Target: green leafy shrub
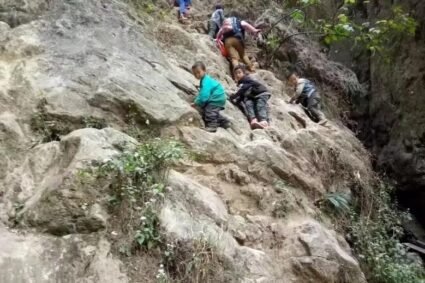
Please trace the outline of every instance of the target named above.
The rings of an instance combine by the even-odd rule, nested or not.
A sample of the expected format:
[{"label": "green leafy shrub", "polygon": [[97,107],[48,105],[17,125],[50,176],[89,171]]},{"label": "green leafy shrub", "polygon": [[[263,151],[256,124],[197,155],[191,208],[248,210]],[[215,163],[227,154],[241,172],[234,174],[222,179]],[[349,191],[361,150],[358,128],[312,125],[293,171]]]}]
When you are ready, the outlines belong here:
[{"label": "green leafy shrub", "polygon": [[109,200],[112,207],[125,212],[125,214],[119,218],[127,220],[124,226],[128,232],[133,234],[133,239],[136,244],[141,247],[145,247],[149,249],[157,245],[161,240],[160,234],[158,229],[159,223],[157,212],[158,207],[164,197],[166,190],[166,180],[169,169],[172,164],[184,156],[184,149],[178,142],[172,141],[166,141],[159,139],[154,140],[140,145],[133,151],[127,151],[116,157],[103,163],[97,170],[97,175],[109,180],[111,191],[111,196]]},{"label": "green leafy shrub", "polygon": [[275,34],[270,34],[267,38],[266,42],[268,49],[269,47],[272,51],[273,50],[277,49],[280,43],[280,38]]},{"label": "green leafy shrub", "polygon": [[367,195],[361,196],[352,201],[344,195],[340,193],[334,193],[326,195],[325,198],[319,201],[319,205],[327,214],[331,216],[338,226],[349,235],[349,239],[362,265],[363,269],[368,276],[369,282],[380,283],[403,283],[401,282],[421,283],[425,282],[425,274],[423,268],[417,263],[412,261],[406,256],[407,252],[406,248],[400,242],[404,232],[402,227],[402,223],[409,218],[409,214],[398,210],[396,203],[394,203],[391,197],[393,187],[380,181],[375,190],[367,192]]},{"label": "green leafy shrub", "polygon": [[[307,11],[320,7],[322,1],[316,0],[300,0],[295,2],[288,2],[287,9],[292,9],[289,15],[293,23],[297,24],[301,29],[301,31],[281,38],[280,42],[284,42],[289,38],[301,34],[316,34],[321,36],[324,44],[328,45],[332,43],[349,39],[354,39],[355,44],[365,48],[370,51],[373,55],[377,53],[385,57],[389,56],[389,52],[394,49],[394,45],[403,37],[410,36],[414,36],[418,24],[414,18],[409,15],[402,7],[395,5],[392,8],[392,14],[385,18],[380,19],[374,22],[360,22],[354,17],[355,13],[352,12],[355,6],[361,2],[357,0],[345,0],[335,15],[312,20],[306,15]],[[361,3],[364,5],[374,5],[366,1]],[[280,47],[282,44],[274,42],[274,46]]]},{"label": "green leafy shrub", "polygon": [[336,192],[334,193],[330,193],[326,195],[324,199],[320,201],[320,206],[327,211],[330,212],[338,214],[345,213],[349,211],[350,211],[351,207],[350,206],[350,199],[349,195],[342,193]]},{"label": "green leafy shrub", "polygon": [[100,173],[114,179],[113,188],[116,201],[128,200],[130,204],[141,202],[145,203],[151,198],[163,197],[165,186],[163,182],[166,178],[170,165],[183,157],[184,153],[183,147],[177,142],[173,141],[164,141],[160,139],[154,139],[154,140],[140,145],[133,151],[126,152],[115,158],[104,163],[100,168]]},{"label": "green leafy shrub", "polygon": [[425,282],[425,276],[423,267],[412,261],[406,256],[407,252],[406,248],[400,243],[400,239],[403,235],[402,222],[409,219],[409,214],[398,210],[396,205],[391,198],[393,187],[387,184],[380,183],[376,190],[371,196],[371,206],[361,214],[357,213],[351,215],[352,221],[349,230],[353,243],[354,248],[359,257],[360,261],[372,271],[370,275],[372,282],[393,283],[409,282],[416,283]]}]

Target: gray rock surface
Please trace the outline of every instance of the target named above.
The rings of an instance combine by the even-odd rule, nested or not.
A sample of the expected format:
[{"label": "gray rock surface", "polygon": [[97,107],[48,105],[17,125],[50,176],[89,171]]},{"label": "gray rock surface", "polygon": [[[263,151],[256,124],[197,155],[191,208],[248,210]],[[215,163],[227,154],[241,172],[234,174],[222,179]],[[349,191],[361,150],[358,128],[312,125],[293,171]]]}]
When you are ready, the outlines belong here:
[{"label": "gray rock surface", "polygon": [[[60,238],[44,235],[28,233],[21,235],[2,226],[0,228],[0,267],[2,271],[0,275],[0,282],[7,282],[21,283],[28,282],[94,282],[128,282],[127,276],[120,271],[121,265],[120,261],[113,258],[110,253],[110,245],[105,239],[92,237],[87,237],[75,235]],[[80,272],[85,269],[84,273]]]}]

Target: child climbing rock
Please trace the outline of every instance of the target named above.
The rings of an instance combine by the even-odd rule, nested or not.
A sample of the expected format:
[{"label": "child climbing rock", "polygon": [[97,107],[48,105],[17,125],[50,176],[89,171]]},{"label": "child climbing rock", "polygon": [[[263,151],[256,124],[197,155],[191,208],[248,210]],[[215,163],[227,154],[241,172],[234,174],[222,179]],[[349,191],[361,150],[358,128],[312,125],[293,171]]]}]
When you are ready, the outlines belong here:
[{"label": "child climbing rock", "polygon": [[304,78],[300,78],[295,72],[291,72],[288,77],[288,84],[295,89],[295,95],[290,99],[289,103],[301,103],[307,110],[311,115],[313,121],[317,122],[321,125],[326,125],[327,121],[324,114],[321,110],[321,98],[314,84],[310,81]]},{"label": "child climbing rock", "polygon": [[209,22],[209,33],[208,31],[209,36],[213,39],[215,39],[218,32],[222,26],[224,21],[224,12],[223,7],[221,4],[217,4],[215,7],[215,11],[213,13]]},{"label": "child climbing rock", "polygon": [[268,104],[271,94],[265,86],[259,82],[253,79],[248,75],[244,65],[237,65],[234,69],[234,76],[238,86],[238,91],[230,97],[230,100],[234,102],[241,102],[243,103],[240,108],[243,108],[250,124],[252,129],[263,129],[269,126]]},{"label": "child climbing rock", "polygon": [[192,105],[194,107],[196,106],[200,111],[205,124],[205,130],[209,132],[216,132],[218,127],[221,127],[226,129],[230,127],[230,121],[223,117],[220,113],[224,108],[227,98],[224,88],[220,83],[209,76],[206,72],[206,68],[204,62],[196,62],[192,67],[193,74],[200,82],[200,88],[199,93]]},{"label": "child climbing rock", "polygon": [[[224,42],[224,45],[230,57],[232,65],[232,68],[238,66],[241,60],[247,65],[249,71],[253,72],[255,69],[252,63],[249,58],[245,52],[245,46],[244,42],[245,38],[245,30],[257,37],[260,31],[245,21],[241,20],[236,16],[224,19],[223,25],[219,31],[216,40],[218,46],[220,41]],[[231,14],[236,15],[234,12]]]}]

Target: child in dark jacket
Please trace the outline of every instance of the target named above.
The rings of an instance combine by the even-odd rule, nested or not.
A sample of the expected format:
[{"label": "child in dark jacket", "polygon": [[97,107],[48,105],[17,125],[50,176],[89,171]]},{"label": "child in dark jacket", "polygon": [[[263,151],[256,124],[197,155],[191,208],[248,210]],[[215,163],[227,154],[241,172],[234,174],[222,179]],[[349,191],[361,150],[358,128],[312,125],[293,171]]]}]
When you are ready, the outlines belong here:
[{"label": "child in dark jacket", "polygon": [[192,67],[192,71],[195,77],[200,80],[200,90],[198,95],[192,105],[194,107],[198,107],[202,115],[205,125],[205,130],[209,132],[216,132],[218,127],[229,128],[231,122],[221,115],[220,111],[224,109],[227,98],[225,91],[222,85],[207,74],[205,65],[201,62],[196,62]]},{"label": "child in dark jacket", "polygon": [[324,125],[328,122],[324,114],[321,110],[321,99],[320,95],[315,86],[312,82],[306,79],[300,77],[294,72],[288,76],[288,81],[290,86],[294,87],[295,91],[295,95],[290,99],[289,103],[301,103],[307,110],[311,116],[312,120],[320,124],[320,125]]},{"label": "child in dark jacket", "polygon": [[231,101],[236,103],[241,102],[243,103],[243,108],[247,117],[252,129],[263,129],[269,126],[268,104],[271,94],[265,86],[257,81],[251,78],[248,74],[246,70],[244,65],[239,65],[234,68],[234,76],[236,81],[238,85],[238,91],[233,95],[230,98]]}]

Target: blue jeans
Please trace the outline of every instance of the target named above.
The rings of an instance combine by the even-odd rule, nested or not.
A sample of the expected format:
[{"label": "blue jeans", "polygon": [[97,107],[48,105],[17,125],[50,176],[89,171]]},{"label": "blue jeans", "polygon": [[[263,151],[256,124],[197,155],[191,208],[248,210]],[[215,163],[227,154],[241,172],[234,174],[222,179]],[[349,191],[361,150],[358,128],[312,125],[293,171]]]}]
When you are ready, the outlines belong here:
[{"label": "blue jeans", "polygon": [[179,10],[180,14],[182,14],[186,13],[186,9],[190,4],[191,6],[191,0],[179,0]]},{"label": "blue jeans", "polygon": [[252,119],[257,118],[259,122],[264,121],[269,121],[269,117],[268,102],[270,95],[265,94],[257,97],[251,98],[244,98],[246,99],[244,101],[245,105],[248,119],[251,123]]}]

